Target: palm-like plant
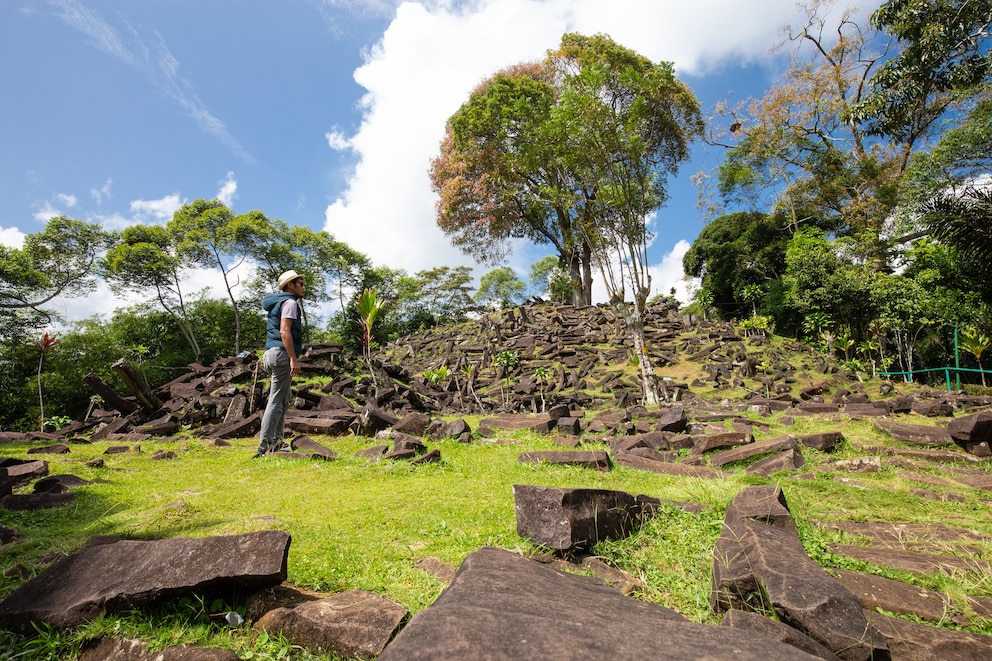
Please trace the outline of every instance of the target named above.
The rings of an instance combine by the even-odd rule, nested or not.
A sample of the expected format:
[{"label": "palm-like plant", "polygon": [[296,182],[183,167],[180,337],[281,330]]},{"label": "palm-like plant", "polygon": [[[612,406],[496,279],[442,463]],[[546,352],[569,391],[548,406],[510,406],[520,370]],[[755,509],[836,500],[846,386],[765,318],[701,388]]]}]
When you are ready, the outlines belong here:
[{"label": "palm-like plant", "polygon": [[385,301],[377,296],[376,288],[365,288],[356,301],[356,308],[359,315],[358,323],[361,330],[360,340],[363,350],[363,356],[368,360],[370,355],[374,337],[372,332],[375,321],[385,305]]},{"label": "palm-like plant", "polygon": [[929,226],[933,237],[943,242],[951,244],[960,252],[975,260],[987,259],[992,253],[992,189],[971,186],[958,193],[947,193],[934,198],[921,207],[923,221]]},{"label": "palm-like plant", "polygon": [[981,357],[986,349],[987,350],[992,343],[992,338],[977,330],[972,328],[966,328],[961,330],[959,340],[960,346],[973,355],[978,363],[979,370],[982,370],[981,374],[983,387],[986,387],[986,378],[981,361]]}]

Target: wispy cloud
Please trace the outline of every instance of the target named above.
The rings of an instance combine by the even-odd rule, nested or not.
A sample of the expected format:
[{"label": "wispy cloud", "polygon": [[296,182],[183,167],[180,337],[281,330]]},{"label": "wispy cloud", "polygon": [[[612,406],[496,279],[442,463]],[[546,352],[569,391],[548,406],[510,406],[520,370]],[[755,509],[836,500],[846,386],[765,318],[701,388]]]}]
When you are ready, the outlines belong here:
[{"label": "wispy cloud", "polygon": [[151,40],[144,39],[123,17],[118,17],[122,24],[121,31],[76,0],[54,0],[57,15],[74,29],[89,37],[92,46],[140,72],[167,97],[177,104],[183,112],[193,119],[203,132],[214,137],[227,147],[241,160],[250,165],[257,164],[256,160],[229,131],[225,123],[210,112],[187,79],[180,76],[180,64],[168,48],[163,37],[156,32]]},{"label": "wispy cloud", "polygon": [[98,205],[101,205],[105,199],[110,199],[111,195],[112,179],[108,178],[104,185],[100,189],[94,188],[90,188],[90,195]]}]

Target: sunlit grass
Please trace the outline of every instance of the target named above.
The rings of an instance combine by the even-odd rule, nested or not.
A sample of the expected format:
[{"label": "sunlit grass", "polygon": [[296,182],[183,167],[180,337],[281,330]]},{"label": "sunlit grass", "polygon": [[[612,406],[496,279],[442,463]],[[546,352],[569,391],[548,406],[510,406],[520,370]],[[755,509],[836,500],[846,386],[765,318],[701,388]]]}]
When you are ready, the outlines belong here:
[{"label": "sunlit grass", "polygon": [[[827,544],[865,542],[815,524],[832,520],[942,522],[992,536],[986,493],[961,486],[964,501],[932,502],[916,497],[895,469],[848,475],[850,482],[836,481],[828,470],[836,460],[864,455],[860,449],[892,442],[868,421],[826,421],[819,417],[799,418],[788,428],[772,417],[741,413],[771,426],[760,437],[841,429],[849,441],[832,454],[805,449],[807,480],[783,473],[770,480],[746,475],[740,466],[731,466],[725,477],[714,480],[676,477],[618,467],[606,473],[568,466],[518,462],[523,451],[560,449],[550,437],[523,431],[504,433],[498,441],[428,443],[441,451],[441,462],[416,466],[403,462],[370,461],[354,453],[383,441],[357,437],[313,437],[337,453],[335,461],[252,458],[257,441],[242,438],[223,448],[194,437],[142,444],[141,452],[103,455],[109,443],[73,444],[71,454],[46,456],[51,474],[70,473],[94,482],[75,489],[77,500],[67,508],[34,512],[4,512],[4,523],[20,530],[20,538],[0,549],[4,570],[21,563],[31,574],[42,570],[57,552],[73,553],[93,535],[115,535],[147,539],[225,535],[270,529],[284,530],[292,536],[288,567],[290,583],[322,591],[362,589],[378,592],[416,613],[432,604],[445,585],[414,565],[430,556],[456,567],[468,554],[487,544],[531,554],[541,550],[517,534],[512,488],[514,484],[613,489],[662,499],[700,503],[706,508],[697,516],[668,505],[628,539],[599,543],[593,550],[606,562],[640,579],[645,587],[636,597],[664,605],[697,622],[718,622],[709,609],[712,555],[728,502],[747,484],[781,484],[808,552],[822,566],[866,570],[949,593],[963,610],[965,594],[992,596],[989,577],[974,573],[918,576],[838,557],[829,552]],[[233,650],[247,658],[280,658],[290,643],[265,637],[247,628],[227,629],[195,612],[194,602],[184,610],[171,609],[109,616],[55,639],[64,646],[107,633],[136,636],[160,645],[195,642]],[[20,578],[0,577],[0,597],[11,593],[21,582]],[[28,443],[3,446],[5,456],[27,457]],[[176,451],[176,460],[154,461],[149,457],[157,449]],[[947,554],[968,555],[966,547],[947,546]],[[295,651],[291,658],[334,658]],[[582,449],[605,449],[605,445],[589,439]],[[970,630],[988,633],[989,624],[977,622]],[[86,466],[87,460],[104,458],[103,468]],[[468,419],[474,429],[481,418]]]}]

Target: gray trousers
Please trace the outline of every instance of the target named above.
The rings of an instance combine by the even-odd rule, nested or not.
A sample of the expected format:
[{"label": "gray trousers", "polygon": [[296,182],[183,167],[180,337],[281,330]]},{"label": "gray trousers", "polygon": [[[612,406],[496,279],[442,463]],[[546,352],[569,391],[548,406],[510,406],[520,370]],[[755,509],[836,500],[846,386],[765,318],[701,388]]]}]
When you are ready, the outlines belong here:
[{"label": "gray trousers", "polygon": [[262,366],[269,374],[271,379],[268,400],[261,422],[258,453],[263,454],[279,447],[283,438],[286,414],[291,402],[292,390],[292,380],[289,356],[285,349],[281,347],[274,347],[265,351],[262,358]]}]

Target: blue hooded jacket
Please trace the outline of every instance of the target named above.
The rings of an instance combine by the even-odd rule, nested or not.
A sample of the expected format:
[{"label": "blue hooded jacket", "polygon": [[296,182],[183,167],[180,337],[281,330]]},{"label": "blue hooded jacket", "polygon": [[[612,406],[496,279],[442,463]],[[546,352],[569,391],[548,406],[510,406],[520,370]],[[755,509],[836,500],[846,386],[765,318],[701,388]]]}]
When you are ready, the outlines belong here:
[{"label": "blue hooded jacket", "polygon": [[[280,332],[281,312],[282,303],[291,299],[299,300],[296,296],[284,291],[267,294],[262,298],[261,304],[267,315],[265,349],[284,346]],[[302,324],[301,317],[293,320],[291,328],[292,341],[297,358],[302,354]]]}]

